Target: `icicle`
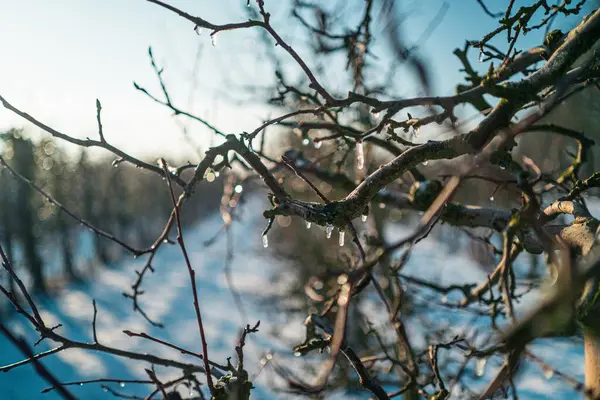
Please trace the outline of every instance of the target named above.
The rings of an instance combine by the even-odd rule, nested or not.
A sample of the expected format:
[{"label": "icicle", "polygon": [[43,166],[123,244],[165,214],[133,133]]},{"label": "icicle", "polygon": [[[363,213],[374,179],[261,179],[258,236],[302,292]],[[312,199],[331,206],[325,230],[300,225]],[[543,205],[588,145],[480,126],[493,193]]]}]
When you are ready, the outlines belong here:
[{"label": "icicle", "polygon": [[327,224],[326,229],[326,235],[327,239],[330,239],[334,228],[333,225],[329,224]]},{"label": "icicle", "polygon": [[481,49],[478,57],[478,61],[480,64],[483,60],[483,52]]},{"label": "icicle", "polygon": [[217,43],[217,39],[216,34],[212,34],[211,37],[211,39],[213,47],[216,47]]},{"label": "icicle", "polygon": [[344,246],[345,234],[346,233],[342,230],[340,230],[339,233],[339,246],[342,247]]},{"label": "icicle", "polygon": [[361,141],[360,140],[357,144],[356,150],[357,166],[358,169],[361,170],[364,168],[365,160],[363,142]]},{"label": "icicle", "polygon": [[368,215],[367,214],[363,214],[361,217],[361,221],[364,222],[366,222],[368,217]]},{"label": "icicle", "polygon": [[268,239],[267,235],[262,235],[262,239],[263,247],[266,248],[268,247]]},{"label": "icicle", "polygon": [[483,376],[485,372],[486,362],[486,358],[478,358],[476,362],[476,365],[475,374],[479,377]]},{"label": "icicle", "polygon": [[312,223],[310,221],[306,221],[306,228],[309,229],[311,228]]}]

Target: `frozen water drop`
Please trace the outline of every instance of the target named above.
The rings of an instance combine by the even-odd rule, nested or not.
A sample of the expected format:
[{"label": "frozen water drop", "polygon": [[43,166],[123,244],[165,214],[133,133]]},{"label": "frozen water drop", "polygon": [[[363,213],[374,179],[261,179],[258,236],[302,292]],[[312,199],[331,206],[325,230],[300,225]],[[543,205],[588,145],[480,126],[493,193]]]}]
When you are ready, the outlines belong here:
[{"label": "frozen water drop", "polygon": [[326,235],[327,239],[331,238],[332,233],[334,228],[333,225],[329,224],[327,224],[326,229]]},{"label": "frozen water drop", "polygon": [[478,62],[481,63],[483,60],[483,51],[480,50],[478,58]]},{"label": "frozen water drop", "polygon": [[485,371],[486,363],[487,362],[486,358],[478,358],[476,361],[476,365],[475,372],[476,376],[480,377],[484,375]]},{"label": "frozen water drop", "polygon": [[267,248],[269,244],[268,243],[268,239],[267,235],[262,235],[262,243],[264,248]]},{"label": "frozen water drop", "polygon": [[302,143],[305,147],[306,146],[310,143],[310,140],[307,138],[306,138],[304,139],[303,139]]},{"label": "frozen water drop", "polygon": [[364,168],[365,160],[363,142],[361,141],[357,143],[356,150],[357,167],[360,171]]},{"label": "frozen water drop", "polygon": [[306,221],[306,228],[309,229],[311,228],[312,223],[310,221]]},{"label": "frozen water drop", "polygon": [[544,377],[548,380],[549,380],[553,377],[554,373],[554,371],[550,368],[546,368],[544,371]]},{"label": "frozen water drop", "polygon": [[322,141],[315,141],[314,144],[314,148],[317,149],[321,148],[322,144]]},{"label": "frozen water drop", "polygon": [[361,221],[364,222],[366,222],[368,217],[368,215],[367,214],[363,214],[361,217]]},{"label": "frozen water drop", "polygon": [[418,137],[420,133],[420,127],[415,127],[413,131],[414,137]]},{"label": "frozen water drop", "polygon": [[294,352],[294,355],[295,357],[299,357],[303,354],[301,352],[297,351],[298,352]]},{"label": "frozen water drop", "polygon": [[239,194],[242,193],[243,189],[243,186],[239,184],[235,186],[234,191]]},{"label": "frozen water drop", "polygon": [[345,232],[342,230],[340,230],[339,233],[339,246],[342,247],[344,246],[345,236]]},{"label": "frozen water drop", "polygon": [[428,162],[430,161],[426,160],[422,162],[423,166],[426,166],[430,163]]},{"label": "frozen water drop", "polygon": [[213,46],[216,47],[217,43],[217,36],[216,34],[212,34],[211,37],[211,41]]},{"label": "frozen water drop", "polygon": [[124,382],[120,382],[119,384],[121,388],[125,387],[125,383]]},{"label": "frozen water drop", "polygon": [[104,385],[103,390],[104,392],[108,392],[108,388],[105,386]]},{"label": "frozen water drop", "polygon": [[492,194],[489,199],[491,202],[494,202],[495,198]]}]

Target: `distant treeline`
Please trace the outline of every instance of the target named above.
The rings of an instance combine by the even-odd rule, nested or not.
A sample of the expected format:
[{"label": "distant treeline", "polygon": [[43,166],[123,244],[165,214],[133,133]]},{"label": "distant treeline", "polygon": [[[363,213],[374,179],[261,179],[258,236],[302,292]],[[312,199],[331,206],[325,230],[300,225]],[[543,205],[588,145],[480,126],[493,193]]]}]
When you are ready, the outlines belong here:
[{"label": "distant treeline", "polygon": [[[163,229],[172,208],[172,204],[166,183],[160,176],[144,171],[124,162],[114,164],[112,159],[91,159],[84,148],[75,157],[69,155],[50,138],[35,142],[27,138],[22,130],[13,129],[0,134],[0,155],[8,166],[48,194],[72,213],[135,247],[148,247]],[[0,242],[8,257],[22,272],[26,272],[33,290],[46,294],[57,282],[83,279],[96,265],[110,265],[126,255],[127,251],[114,242],[92,233],[86,226],[63,211],[51,200],[40,194],[33,185],[13,174],[5,166],[0,171]],[[183,208],[184,220],[187,224],[193,223],[207,210],[215,210],[218,206],[222,188],[221,180],[199,186],[203,196],[197,196]],[[0,277],[12,288],[14,282],[3,273]]]}]

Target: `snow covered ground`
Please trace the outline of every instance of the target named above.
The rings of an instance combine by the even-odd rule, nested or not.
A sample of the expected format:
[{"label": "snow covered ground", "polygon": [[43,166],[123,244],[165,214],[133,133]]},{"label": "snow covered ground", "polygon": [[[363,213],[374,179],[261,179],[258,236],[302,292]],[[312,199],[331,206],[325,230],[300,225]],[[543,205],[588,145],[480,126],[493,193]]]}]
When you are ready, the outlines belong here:
[{"label": "snow covered ground", "polygon": [[[92,299],[96,300],[98,307],[98,340],[106,345],[150,353],[179,360],[191,360],[178,352],[146,340],[128,337],[122,331],[144,332],[200,353],[200,342],[195,319],[187,270],[178,246],[167,246],[159,252],[154,263],[156,271],[144,280],[143,305],[151,317],[165,324],[165,329],[154,328],[131,310],[131,301],[120,294],[128,290],[135,277],[135,270],[143,267],[144,259],[129,259],[118,269],[103,269],[91,283],[70,285],[60,296],[41,302],[42,315],[49,324],[62,323],[61,333],[74,339],[92,341]],[[284,261],[278,260],[262,247],[260,233],[264,227],[264,221],[259,211],[265,204],[253,198],[246,207],[242,222],[234,224],[235,258],[232,264],[234,283],[243,298],[250,325],[261,319],[260,332],[250,337],[246,352],[246,365],[251,375],[259,373],[261,357],[268,351],[290,356],[290,343],[300,343],[303,339],[303,319],[275,312],[267,313],[255,302],[274,288],[269,280],[275,270],[284,267]],[[227,357],[234,357],[234,348],[243,322],[235,305],[224,275],[226,248],[224,235],[208,249],[201,244],[221,226],[220,216],[216,215],[187,230],[185,236],[192,263],[196,271],[200,303],[208,338],[210,359],[224,363]],[[63,382],[100,378],[146,379],[145,364],[102,354],[73,350],[68,350],[44,359],[43,363]],[[449,249],[447,245],[429,239],[418,244],[405,273],[448,283],[454,281],[483,281],[486,275],[467,255]],[[56,393],[39,394],[48,385],[38,377],[31,366],[25,366],[0,374],[0,399],[20,400],[41,399],[58,400]],[[535,342],[530,348],[546,361],[583,381],[583,348],[578,340],[554,339]],[[517,382],[521,399],[576,398],[581,397],[557,377],[550,377],[534,365],[527,364]],[[271,390],[273,374],[260,373],[254,383],[253,399],[291,398],[292,396]],[[466,324],[467,317],[459,312],[445,309],[434,309],[429,317],[448,325],[449,333]],[[112,395],[104,392],[98,383],[69,387],[73,394],[82,399],[112,399]],[[22,354],[0,336],[0,366],[22,359]],[[14,315],[7,323],[15,332],[25,335],[32,344],[37,338],[36,333],[31,330],[24,319]],[[499,360],[489,360],[481,378],[472,373],[475,385],[482,388],[489,382],[500,364]],[[144,396],[149,393],[149,386],[113,383],[108,386],[123,393]],[[175,372],[164,368],[157,368],[158,375],[165,379]],[[367,392],[352,392],[352,398],[370,398]],[[54,344],[44,341],[35,351],[50,349]],[[399,235],[407,234],[410,229],[396,228]],[[284,329],[274,336],[275,327],[284,325]],[[337,394],[335,398],[350,398],[349,394]],[[408,329],[418,329],[415,324],[407,323]],[[409,336],[419,337],[417,330]],[[468,368],[475,370],[475,363]]]}]

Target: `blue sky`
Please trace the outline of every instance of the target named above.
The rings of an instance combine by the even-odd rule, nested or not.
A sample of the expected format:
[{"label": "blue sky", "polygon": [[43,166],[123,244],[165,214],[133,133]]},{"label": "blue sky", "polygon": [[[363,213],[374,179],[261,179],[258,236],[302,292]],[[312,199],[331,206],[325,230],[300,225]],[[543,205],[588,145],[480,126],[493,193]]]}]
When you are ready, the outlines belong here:
[{"label": "blue sky", "polygon": [[[218,33],[216,46],[212,46],[207,32],[199,36],[195,34],[190,23],[155,5],[142,0],[20,0],[0,0],[0,93],[13,104],[55,128],[77,137],[96,137],[95,98],[102,100],[105,136],[111,143],[137,155],[175,154],[189,158],[195,158],[195,147],[205,148],[211,144],[210,136],[198,123],[174,118],[168,110],[155,104],[133,88],[133,80],[158,95],[158,84],[148,61],[147,48],[151,45],[159,63],[166,68],[165,77],[176,105],[205,117],[225,131],[235,133],[254,129],[269,112],[260,102],[235,102],[243,92],[233,90],[236,84],[258,84],[272,81],[272,70],[262,69],[263,49],[257,39],[258,29]],[[477,39],[494,27],[494,20],[482,12],[475,0],[447,0],[449,7],[445,18],[422,48],[422,53],[433,74],[436,94],[449,94],[462,78],[458,72],[459,65],[452,53],[454,48],[463,46],[465,39]],[[170,0],[171,4],[216,23],[246,20],[246,0]],[[406,21],[401,28],[409,39],[416,40],[440,8],[443,0],[398,1]],[[286,1],[265,1],[273,16],[271,21],[277,30],[303,54],[303,29],[289,15]],[[38,130],[4,109],[0,109],[0,130],[23,125],[34,137]],[[414,77],[408,69],[398,75],[399,97],[414,95],[411,90]],[[375,52],[383,61],[388,55],[381,24],[377,21],[373,27],[376,40]],[[344,89],[343,70],[334,70],[328,76],[324,86]],[[523,46],[541,43],[541,32],[524,37]],[[500,12],[508,1],[487,1],[494,10]],[[288,70],[300,72],[291,61]],[[181,132],[187,126],[188,140]]]}]

